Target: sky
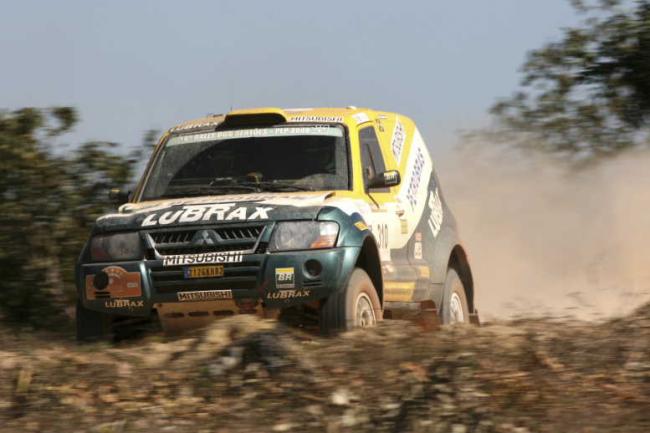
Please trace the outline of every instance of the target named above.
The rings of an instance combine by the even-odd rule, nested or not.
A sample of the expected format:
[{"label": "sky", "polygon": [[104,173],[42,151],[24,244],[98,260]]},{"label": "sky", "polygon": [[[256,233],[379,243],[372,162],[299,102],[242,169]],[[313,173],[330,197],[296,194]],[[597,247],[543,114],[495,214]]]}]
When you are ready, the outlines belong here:
[{"label": "sky", "polygon": [[139,146],[146,129],[164,130],[183,120],[237,108],[260,106],[296,107],[353,105],[400,112],[415,119],[433,151],[453,143],[457,132],[487,123],[487,110],[498,97],[510,95],[519,81],[518,71],[528,50],[560,37],[562,28],[578,22],[567,0],[327,1],[179,1],[0,0],[0,110],[11,110],[27,106],[75,106],[80,112],[81,122],[66,140],[72,144],[90,140],[109,140],[129,146]]}]

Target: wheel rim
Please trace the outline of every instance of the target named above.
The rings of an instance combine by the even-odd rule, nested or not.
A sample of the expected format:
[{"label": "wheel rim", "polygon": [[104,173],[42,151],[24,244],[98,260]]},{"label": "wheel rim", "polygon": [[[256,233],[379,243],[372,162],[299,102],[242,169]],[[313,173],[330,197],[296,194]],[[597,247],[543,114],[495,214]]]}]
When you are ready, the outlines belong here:
[{"label": "wheel rim", "polygon": [[365,327],[374,326],[376,323],[376,319],[374,310],[372,307],[372,303],[369,297],[366,293],[362,293],[357,297],[355,310],[356,322],[356,326],[361,327]]},{"label": "wheel rim", "polygon": [[465,320],[463,306],[462,302],[459,295],[455,292],[453,292],[450,301],[450,323],[463,323]]}]

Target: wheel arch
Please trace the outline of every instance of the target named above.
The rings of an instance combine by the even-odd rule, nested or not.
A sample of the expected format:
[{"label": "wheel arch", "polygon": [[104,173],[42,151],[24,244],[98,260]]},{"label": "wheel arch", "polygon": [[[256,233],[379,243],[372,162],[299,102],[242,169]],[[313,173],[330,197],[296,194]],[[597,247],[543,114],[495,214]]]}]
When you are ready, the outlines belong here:
[{"label": "wheel arch", "polygon": [[381,262],[378,249],[375,241],[371,234],[363,240],[361,249],[355,263],[355,267],[358,267],[362,269],[367,273],[374,285],[381,304],[383,306],[384,297],[383,294],[383,280],[381,266]]},{"label": "wheel arch", "polygon": [[474,282],[473,277],[466,252],[461,245],[456,244],[451,251],[448,263],[448,268],[454,269],[458,274],[464,287],[470,313],[475,312],[474,303]]}]

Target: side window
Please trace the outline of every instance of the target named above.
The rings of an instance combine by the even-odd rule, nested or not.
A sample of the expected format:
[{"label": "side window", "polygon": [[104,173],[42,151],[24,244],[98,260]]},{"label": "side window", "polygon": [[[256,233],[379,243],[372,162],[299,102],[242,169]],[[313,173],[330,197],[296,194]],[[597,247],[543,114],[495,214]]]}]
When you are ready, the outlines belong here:
[{"label": "side window", "polygon": [[[385,165],[379,144],[379,141],[372,125],[359,130],[359,140],[361,148],[361,151],[364,186],[367,186],[368,180],[375,176],[377,174],[385,171]],[[390,188],[380,188],[373,191],[384,192],[389,192]]]}]

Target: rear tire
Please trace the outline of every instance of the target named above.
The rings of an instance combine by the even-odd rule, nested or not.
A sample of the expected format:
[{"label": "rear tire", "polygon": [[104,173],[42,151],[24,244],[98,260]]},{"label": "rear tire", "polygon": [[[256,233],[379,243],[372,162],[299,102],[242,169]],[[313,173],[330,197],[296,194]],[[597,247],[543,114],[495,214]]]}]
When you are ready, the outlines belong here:
[{"label": "rear tire", "polygon": [[325,301],[320,310],[319,319],[321,332],[326,335],[361,327],[368,327],[373,326],[382,319],[382,306],[375,287],[367,273],[362,268],[355,268],[345,289],[335,292]]},{"label": "rear tire", "polygon": [[445,283],[441,315],[443,324],[469,323],[470,319],[469,309],[464,286],[455,269],[451,268],[448,270]]},{"label": "rear tire", "polygon": [[101,340],[111,338],[111,320],[110,316],[104,313],[94,311],[87,309],[82,305],[81,301],[77,301],[76,310],[76,336],[78,341],[83,342],[88,342]]}]

